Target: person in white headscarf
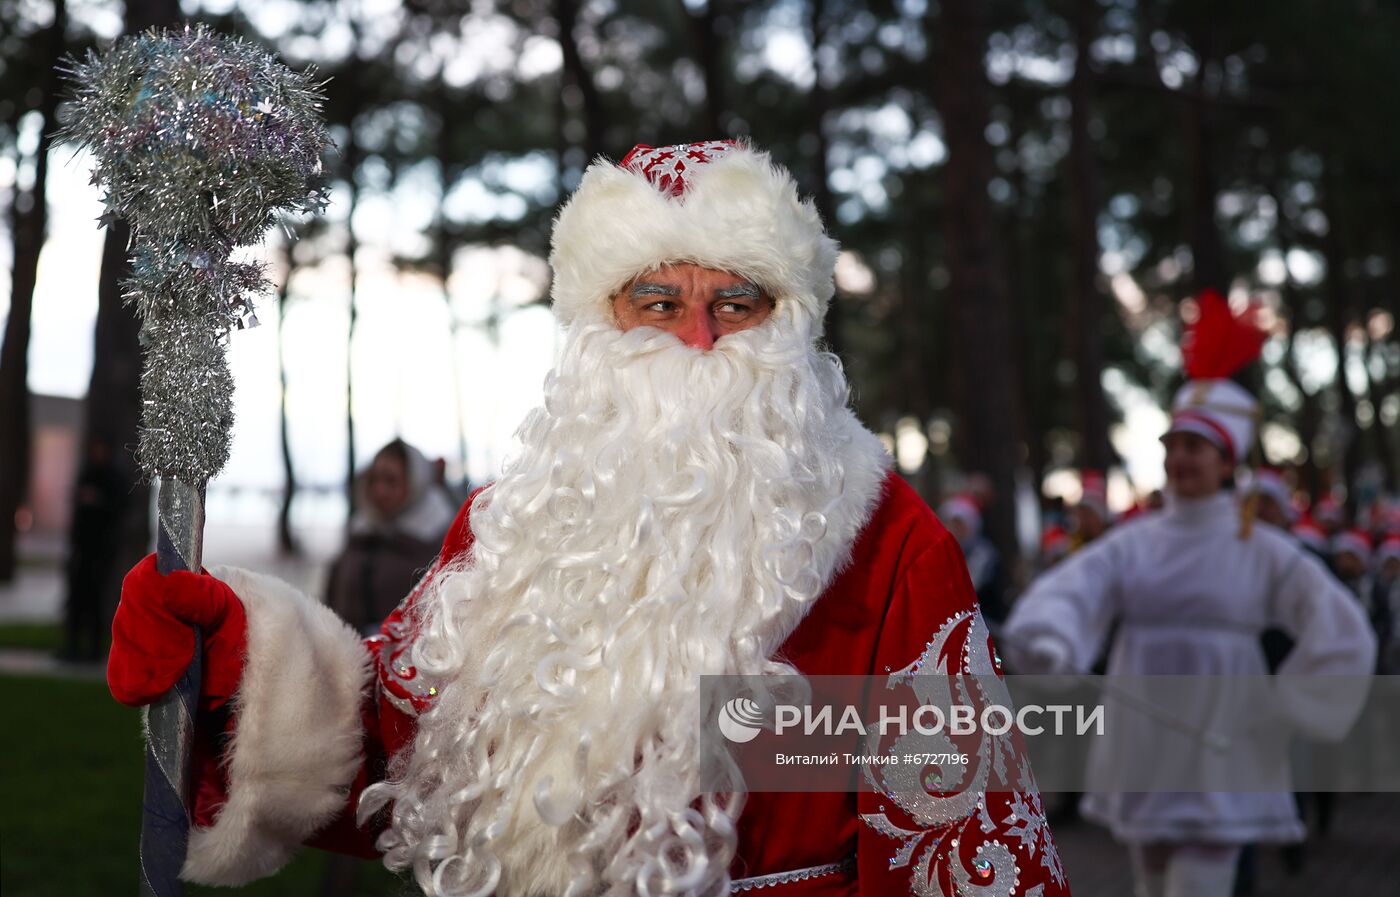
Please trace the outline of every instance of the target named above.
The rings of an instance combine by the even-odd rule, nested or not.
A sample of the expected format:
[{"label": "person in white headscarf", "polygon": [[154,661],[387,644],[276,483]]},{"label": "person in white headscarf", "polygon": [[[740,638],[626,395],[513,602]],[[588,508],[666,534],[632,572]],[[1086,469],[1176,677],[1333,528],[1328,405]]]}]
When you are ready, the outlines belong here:
[{"label": "person in white headscarf", "polygon": [[326,587],[326,603],[358,631],[373,634],[434,560],[457,510],[437,483],[435,467],[418,449],[398,438],[378,451],[369,467],[356,479],[356,510],[351,520],[346,546],[330,566]]}]

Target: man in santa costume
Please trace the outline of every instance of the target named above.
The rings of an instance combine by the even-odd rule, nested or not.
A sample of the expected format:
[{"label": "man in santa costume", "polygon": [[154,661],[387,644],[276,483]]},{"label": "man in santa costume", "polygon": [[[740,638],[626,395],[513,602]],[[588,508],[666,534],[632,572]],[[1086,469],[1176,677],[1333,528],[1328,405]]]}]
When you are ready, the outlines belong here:
[{"label": "man in santa costume", "polygon": [[107,676],[115,697],[130,705],[151,701],[174,682],[194,648],[189,623],[202,626],[207,669],[195,760],[198,796],[185,878],[234,885],[277,871],[304,842],[382,858],[432,895],[714,895],[763,887],[787,895],[1065,895],[1069,889],[1027,765],[1014,792],[745,794],[702,791],[698,751],[699,677],[705,674],[995,673],[998,668],[956,540],[891,468],[879,441],[853,417],[840,364],[816,348],[831,293],[837,247],[789,174],[753,148],[724,141],[632,151],[621,163],[595,162],[557,218],[552,239],[553,307],[565,334],[561,355],[500,479],[468,499],[429,574],[367,644],[319,605],[274,578],[231,567],[159,577],[149,557],[126,580]]}]

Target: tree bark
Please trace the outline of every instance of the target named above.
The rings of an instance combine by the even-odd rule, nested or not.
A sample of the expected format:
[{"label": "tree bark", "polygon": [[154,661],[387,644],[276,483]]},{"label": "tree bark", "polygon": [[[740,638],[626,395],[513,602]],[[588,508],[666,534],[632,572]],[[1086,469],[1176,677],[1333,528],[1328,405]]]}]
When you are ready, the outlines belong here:
[{"label": "tree bark", "polygon": [[47,234],[47,172],[61,84],[54,65],[64,52],[67,20],[66,0],[54,0],[53,19],[38,49],[41,58],[48,62],[38,109],[40,134],[35,156],[34,186],[22,197],[16,197],[11,225],[13,244],[10,309],[0,350],[0,418],[7,424],[0,432],[0,583],[12,580],[16,567],[17,514],[27,497],[31,467],[32,426],[27,378],[27,362],[38,262]]},{"label": "tree bark", "polygon": [[556,0],[555,9],[563,60],[564,83],[573,85],[578,89],[581,99],[584,129],[584,147],[589,164],[604,153],[603,135],[605,122],[600,95],[594,80],[580,51],[576,35],[577,22],[580,5],[576,0]]},{"label": "tree bark", "polygon": [[[1053,415],[1053,403],[1045,400],[1046,362],[1037,351],[1036,338],[1031,334],[1046,314],[1038,288],[1034,259],[1041,251],[1035,229],[1034,215],[1027,202],[1029,183],[1023,167],[1019,165],[1006,175],[1011,182],[1014,195],[1021,198],[1016,210],[1010,215],[1012,250],[1019,263],[1008,273],[1014,312],[1010,323],[1015,355],[1023,361],[1017,382],[1022,400],[1020,407],[1022,415],[1018,425],[1026,446],[1026,465],[1038,497],[1050,462],[1048,435]],[[1020,135],[1013,125],[1009,137],[1009,144],[1014,146],[1020,143]]]},{"label": "tree bark", "polygon": [[[904,404],[895,410],[915,417],[922,427],[928,428],[934,408],[929,387],[927,364],[931,355],[927,346],[927,335],[933,332],[928,319],[929,289],[928,236],[911,203],[903,230],[907,255],[905,263],[900,268],[900,283],[894,315],[896,325],[894,334],[895,356],[898,360],[897,376]],[[926,451],[914,478],[915,489],[928,501],[936,501],[940,493],[939,462],[932,452]]]},{"label": "tree bark", "polygon": [[943,174],[946,209],[942,224],[950,277],[948,294],[954,325],[967,368],[960,405],[962,424],[966,433],[964,461],[972,471],[987,474],[995,490],[995,499],[984,513],[988,534],[1012,570],[1020,559],[1016,534],[1015,484],[1021,446],[1016,429],[1015,359],[1011,355],[1009,288],[996,246],[993,207],[988,191],[994,163],[985,135],[989,117],[988,87],[983,61],[987,35],[983,6],[976,0],[945,0],[938,26],[940,33],[938,91],[948,155]]},{"label": "tree bark", "polygon": [[290,294],[290,285],[295,269],[293,246],[289,244],[286,251],[287,267],[284,280],[277,297],[277,361],[279,384],[279,436],[284,478],[283,493],[278,515],[277,531],[279,552],[284,556],[301,555],[301,548],[295,537],[291,524],[291,512],[297,488],[297,483],[290,443],[287,398],[287,371],[285,361],[285,317]]},{"label": "tree bark", "polygon": [[435,148],[436,160],[439,168],[440,194],[430,234],[432,243],[432,274],[439,279],[445,311],[448,317],[449,341],[449,354],[453,382],[454,414],[457,424],[458,455],[463,481],[467,478],[468,454],[468,440],[458,348],[460,325],[453,306],[449,285],[456,243],[449,232],[446,202],[456,177],[452,159],[449,123],[452,113],[446,93],[440,87],[437,96],[437,115],[439,126]]},{"label": "tree bark", "polygon": [[[361,66],[356,64],[348,74],[346,88],[347,97],[346,126],[347,135],[343,158],[343,174],[346,184],[346,257],[348,268],[347,324],[345,369],[346,385],[346,453],[345,492],[347,507],[346,528],[356,512],[356,444],[353,395],[354,383],[353,349],[358,316],[357,299],[359,272],[357,261],[359,245],[354,223],[359,191],[356,177],[364,160],[364,152],[358,140],[357,121],[365,104],[365,87],[361,74]],[[358,62],[361,43],[360,24],[351,16],[352,55]]]},{"label": "tree bark", "polygon": [[1346,255],[1342,244],[1340,210],[1336,195],[1340,179],[1333,167],[1333,159],[1325,162],[1321,205],[1329,223],[1322,244],[1326,268],[1325,288],[1328,312],[1328,328],[1334,340],[1338,361],[1336,384],[1340,401],[1343,428],[1342,479],[1347,485],[1346,504],[1348,519],[1353,519],[1357,509],[1354,481],[1360,466],[1362,450],[1357,414],[1357,397],[1346,378],[1347,348],[1347,330],[1356,317],[1351,288],[1345,272]]},{"label": "tree bark", "polygon": [[718,28],[720,0],[708,0],[700,10],[692,12],[684,0],[677,0],[681,15],[688,21],[692,38],[694,58],[700,70],[705,87],[705,99],[702,123],[705,139],[720,139],[726,135],[723,125],[725,106],[721,40]]},{"label": "tree bark", "polygon": [[1106,472],[1115,460],[1108,434],[1109,415],[1099,375],[1104,366],[1103,343],[1103,324],[1107,311],[1105,298],[1099,287],[1099,243],[1097,221],[1101,201],[1098,168],[1089,127],[1094,95],[1094,79],[1089,52],[1099,24],[1097,0],[1077,0],[1074,17],[1076,36],[1076,66],[1069,88],[1071,102],[1069,167],[1072,256],[1072,280],[1064,322],[1066,356],[1075,362],[1075,420],[1080,438],[1080,460],[1083,467]]},{"label": "tree bark", "polygon": [[[813,160],[813,200],[828,230],[835,226],[833,196],[830,188],[829,155],[830,144],[827,129],[827,120],[831,105],[830,93],[824,80],[820,57],[828,26],[825,0],[812,0],[809,10],[808,28],[810,35],[813,66],[813,82],[808,101],[816,147]],[[842,306],[838,289],[829,306],[824,327],[825,338],[830,352],[843,357],[844,343],[841,323],[842,317]]]},{"label": "tree bark", "polygon": [[358,317],[356,301],[358,281],[358,269],[356,261],[358,241],[354,231],[353,218],[356,208],[358,191],[354,183],[355,173],[359,163],[358,154],[353,138],[347,141],[346,156],[347,177],[349,181],[347,189],[347,243],[346,252],[349,269],[348,301],[348,319],[346,341],[346,465],[345,491],[347,504],[347,526],[356,509],[355,483],[356,469],[356,446],[353,392],[353,346]]},{"label": "tree bark", "polygon": [[1187,226],[1193,262],[1193,278],[1197,292],[1212,287],[1223,294],[1228,294],[1230,279],[1215,213],[1218,193],[1218,180],[1215,169],[1216,122],[1211,88],[1207,81],[1219,66],[1215,35],[1207,32],[1194,41],[1199,58],[1199,66],[1196,77],[1198,88],[1182,98],[1191,177],[1190,219]]},{"label": "tree bark", "polygon": [[1374,374],[1370,360],[1375,357],[1376,345],[1368,333],[1363,348],[1363,365],[1367,379],[1367,395],[1372,407],[1372,422],[1369,431],[1374,442],[1374,449],[1382,474],[1382,488],[1388,493],[1393,493],[1400,482],[1400,453],[1396,452],[1391,439],[1390,429],[1384,423],[1381,413],[1381,404],[1387,394],[1387,385],[1385,381],[1378,381]]},{"label": "tree bark", "polygon": [[136,34],[149,28],[175,25],[181,20],[182,16],[179,0],[127,0],[125,5],[124,28],[126,34]]},{"label": "tree bark", "polygon": [[[124,221],[108,225],[100,270],[98,311],[94,331],[94,364],[84,408],[85,413],[83,458],[102,452],[111,458],[114,479],[130,485],[125,500],[113,513],[119,522],[115,551],[81,543],[93,533],[73,533],[71,555],[84,559],[109,559],[108,569],[88,571],[86,577],[69,576],[68,589],[70,610],[90,600],[97,600],[103,620],[109,621],[118,601],[122,575],[151,550],[150,485],[144,481],[134,453],[139,440],[141,399],[140,384],[142,357],[139,340],[140,323],[132,307],[123,304],[123,283],[131,272],[127,250],[130,232]],[[79,594],[89,583],[97,583],[98,595],[94,598]]]},{"label": "tree bark", "polygon": [[1281,369],[1302,398],[1298,421],[1299,438],[1306,451],[1305,459],[1300,468],[1300,485],[1308,495],[1310,504],[1316,501],[1322,490],[1322,479],[1315,453],[1315,446],[1320,429],[1322,413],[1317,396],[1305,390],[1295,349],[1296,334],[1302,325],[1302,302],[1286,263],[1289,252],[1294,248],[1294,232],[1286,216],[1281,191],[1275,183],[1269,190],[1275,206],[1278,224],[1276,231],[1279,250],[1284,260],[1284,279],[1280,289],[1284,305],[1290,311],[1289,332]]}]

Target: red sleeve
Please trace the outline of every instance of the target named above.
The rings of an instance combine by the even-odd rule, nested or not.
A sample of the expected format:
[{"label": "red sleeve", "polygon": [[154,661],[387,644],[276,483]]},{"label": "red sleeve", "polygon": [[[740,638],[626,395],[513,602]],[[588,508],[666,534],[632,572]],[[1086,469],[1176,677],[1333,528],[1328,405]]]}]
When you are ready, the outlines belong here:
[{"label": "red sleeve", "polygon": [[[1025,754],[1012,747],[1006,759],[1020,786],[1012,791],[992,791],[964,786],[948,791],[911,795],[891,789],[863,791],[856,799],[861,821],[857,853],[860,893],[867,895],[988,892],[1027,893],[1041,885],[1043,897],[1063,897],[1070,894]],[[957,674],[1000,675],[1000,664],[979,609],[958,543],[934,520],[931,524],[938,534],[900,572],[877,643],[875,669],[893,674],[906,670],[935,675]],[[962,772],[975,784],[978,774],[977,751],[973,750]],[[875,770],[876,782],[883,784],[887,766]],[[940,774],[932,767],[923,770],[925,776]]]},{"label": "red sleeve", "polygon": [[[469,519],[470,506],[480,489],[470,495],[449,528],[439,555],[423,578],[381,627],[381,634],[365,641],[375,664],[375,686],[367,691],[360,711],[364,735],[364,758],[349,793],[345,809],[332,822],[307,841],[309,845],[371,859],[379,857],[374,843],[387,820],[375,820],[362,829],[356,824],[355,811],[362,793],[370,785],[385,778],[390,756],[411,744],[416,714],[408,709],[413,702],[397,702],[385,696],[386,664],[407,650],[408,643],[404,613],[444,567],[467,552],[473,541]],[[194,825],[202,828],[210,826],[228,797],[229,785],[223,759],[237,726],[237,718],[225,708],[202,714],[195,735],[192,762],[194,785]],[[246,623],[238,627],[238,637],[246,640]]]},{"label": "red sleeve", "polygon": [[466,554],[474,541],[470,525],[470,509],[481,488],[471,493],[457,514],[445,537],[441,551],[429,570],[395,611],[383,623],[380,634],[367,640],[366,644],[375,661],[375,686],[367,696],[362,712],[366,736],[365,759],[352,785],[345,812],[306,843],[312,846],[371,859],[380,856],[373,844],[389,821],[383,812],[363,828],[357,824],[354,813],[364,789],[386,777],[390,759],[402,750],[411,749],[417,713],[426,709],[431,697],[414,687],[414,672],[407,660],[411,639],[407,613],[443,569]]}]

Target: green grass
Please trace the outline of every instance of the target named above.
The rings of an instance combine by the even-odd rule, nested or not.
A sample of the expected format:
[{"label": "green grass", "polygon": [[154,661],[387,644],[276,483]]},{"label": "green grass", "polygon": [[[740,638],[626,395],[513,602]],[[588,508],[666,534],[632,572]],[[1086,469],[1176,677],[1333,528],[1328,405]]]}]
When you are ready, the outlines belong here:
[{"label": "green grass", "polygon": [[62,648],[63,636],[61,628],[58,624],[44,623],[9,623],[0,625],[0,649],[18,649],[50,652],[55,653]]},{"label": "green grass", "polygon": [[[0,730],[0,793],[6,795],[0,821],[0,894],[10,897],[136,894],[142,760],[139,714],[112,701],[103,683],[36,677],[0,676],[0,705],[6,708],[8,722]],[[279,874],[242,889],[186,888],[186,895],[256,895],[260,897],[314,897],[319,894],[327,855],[309,849]],[[357,887],[342,897],[385,897],[419,893],[376,863],[364,863]]]}]

